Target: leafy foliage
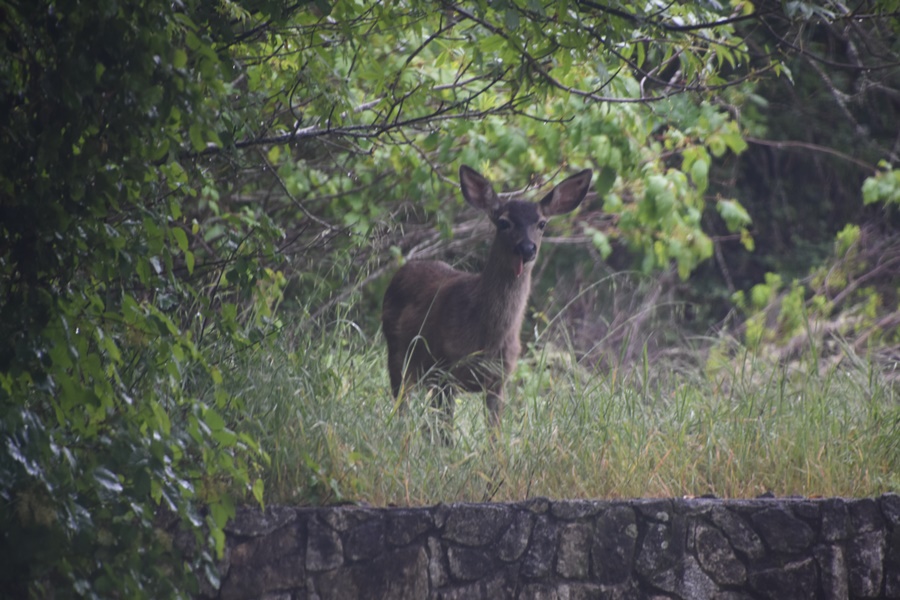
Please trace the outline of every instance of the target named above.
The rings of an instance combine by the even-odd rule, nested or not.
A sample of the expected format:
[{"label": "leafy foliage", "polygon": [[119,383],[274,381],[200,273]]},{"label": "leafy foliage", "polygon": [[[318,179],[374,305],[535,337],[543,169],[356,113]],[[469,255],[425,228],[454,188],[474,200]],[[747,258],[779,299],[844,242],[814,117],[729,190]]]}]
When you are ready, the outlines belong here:
[{"label": "leafy foliage", "polygon": [[[266,27],[256,18],[246,22],[247,41],[239,52],[252,57],[246,64],[248,102],[264,103],[263,113],[275,116],[258,129],[233,132],[237,147],[264,146],[266,166],[277,170],[280,185],[303,209],[362,236],[389,215],[395,205],[367,198],[411,199],[446,223],[455,213],[446,202],[458,162],[473,164],[510,187],[545,183],[539,178],[563,165],[599,168],[597,211],[601,206],[620,219],[611,234],[642,255],[646,271],[675,261],[683,278],[711,253],[711,243],[700,227],[711,157],[746,148],[736,125],[726,111],[678,94],[687,91],[713,90],[726,83],[715,71],[724,64],[755,69],[730,23],[718,23],[721,15],[700,6],[674,6],[641,14],[630,4],[504,2],[472,6],[448,5],[436,13],[426,1],[371,6],[337,2],[326,20],[316,11],[296,13],[289,23]],[[323,154],[314,150],[323,140],[340,140],[337,150]],[[642,104],[654,102],[660,108],[649,112]],[[668,158],[685,157],[680,168]]]},{"label": "leafy foliage", "polygon": [[[598,253],[650,273],[671,270],[686,280],[717,248],[710,223],[720,224],[745,248],[752,248],[750,209],[716,181],[718,166],[748,153],[745,130],[739,109],[757,102],[755,83],[768,73],[790,73],[787,62],[753,37],[755,26],[777,24],[784,41],[810,23],[836,24],[844,18],[837,3],[772,5],[691,3],[480,1],[464,5],[410,0],[389,3],[335,2],[134,1],[12,0],[0,4],[0,111],[7,117],[0,126],[0,337],[0,522],[3,528],[0,586],[18,596],[167,597],[190,594],[198,571],[214,585],[213,559],[235,501],[264,500],[259,470],[268,458],[251,434],[253,416],[239,393],[244,356],[274,341],[288,319],[320,328],[335,307],[404,259],[447,252],[461,259],[478,237],[474,222],[460,219],[454,172],[460,162],[475,165],[508,191],[541,187],[570,170],[592,166],[599,174],[570,238],[585,241]],[[338,486],[311,452],[309,486],[324,498]],[[866,187],[866,198],[892,201],[889,169]],[[196,548],[187,554],[173,527],[193,533]],[[896,2],[866,4],[873,17],[896,8]],[[332,389],[341,389],[340,375],[330,371]],[[374,314],[364,297],[358,310]]]},{"label": "leafy foliage", "polygon": [[[0,353],[0,488],[4,559],[0,578],[5,589],[47,596],[70,590],[82,596],[188,594],[194,563],[210,565],[211,554],[199,552],[182,564],[159,526],[160,511],[177,514],[187,527],[221,540],[221,528],[231,511],[233,486],[251,487],[249,464],[259,458],[255,441],[231,432],[221,413],[232,400],[221,392],[222,366],[210,332],[242,329],[242,320],[214,308],[202,285],[215,270],[198,263],[191,242],[197,232],[181,209],[198,195],[199,172],[179,155],[187,140],[214,139],[215,98],[223,95],[223,64],[188,16],[164,2],[128,6],[103,1],[87,12],[74,2],[24,2],[4,5],[3,111],[8,118],[0,133],[0,188],[2,195],[0,305],[0,334],[6,341]],[[251,280],[230,287],[253,293]],[[237,234],[242,224],[237,220],[225,228]]]},{"label": "leafy foliage", "polygon": [[888,170],[878,173],[871,177],[866,179],[862,187],[863,199],[865,205],[881,202],[888,204],[900,204],[900,172],[889,168]]}]

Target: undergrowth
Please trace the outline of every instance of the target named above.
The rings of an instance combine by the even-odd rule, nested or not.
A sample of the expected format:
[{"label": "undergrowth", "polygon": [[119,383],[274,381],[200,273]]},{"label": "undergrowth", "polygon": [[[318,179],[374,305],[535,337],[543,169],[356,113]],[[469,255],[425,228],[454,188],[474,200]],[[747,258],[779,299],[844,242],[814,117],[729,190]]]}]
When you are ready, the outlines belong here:
[{"label": "undergrowth", "polygon": [[493,434],[487,426],[483,398],[475,394],[458,394],[452,446],[444,447],[431,437],[428,390],[414,389],[408,399],[408,410],[399,412],[388,390],[383,340],[366,334],[350,320],[335,320],[310,334],[298,335],[283,348],[245,357],[234,391],[244,402],[236,427],[256,437],[272,459],[263,475],[268,503],[318,504],[361,502],[376,505],[417,505],[456,501],[514,501],[536,496],[571,498],[671,497],[681,496],[752,497],[762,494],[860,497],[900,490],[900,414],[897,391],[886,365],[853,355],[823,371],[814,354],[785,367],[737,346],[704,362],[702,350],[694,367],[648,360],[626,373],[593,373],[577,363],[572,352],[546,345],[526,352],[507,391],[508,400],[501,429]]}]

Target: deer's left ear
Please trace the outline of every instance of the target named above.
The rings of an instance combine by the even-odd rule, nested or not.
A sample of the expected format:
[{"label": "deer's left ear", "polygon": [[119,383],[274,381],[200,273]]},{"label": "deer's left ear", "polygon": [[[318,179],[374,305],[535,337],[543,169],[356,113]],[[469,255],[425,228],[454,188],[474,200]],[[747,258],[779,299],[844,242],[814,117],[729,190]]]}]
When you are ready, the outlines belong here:
[{"label": "deer's left ear", "polygon": [[587,169],[568,178],[559,184],[540,201],[541,210],[545,216],[552,216],[571,212],[582,202],[590,188],[593,170]]},{"label": "deer's left ear", "polygon": [[471,205],[492,215],[500,206],[501,202],[490,181],[470,167],[463,165],[459,168],[460,186],[463,195],[467,202]]}]

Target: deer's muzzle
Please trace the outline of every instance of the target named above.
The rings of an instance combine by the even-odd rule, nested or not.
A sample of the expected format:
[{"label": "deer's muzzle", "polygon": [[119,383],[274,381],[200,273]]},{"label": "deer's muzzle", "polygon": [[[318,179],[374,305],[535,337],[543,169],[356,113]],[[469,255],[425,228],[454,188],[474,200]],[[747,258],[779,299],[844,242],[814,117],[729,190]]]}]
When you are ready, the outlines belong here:
[{"label": "deer's muzzle", "polygon": [[516,247],[516,251],[521,257],[523,262],[528,262],[535,259],[537,252],[537,245],[529,240],[522,241]]}]

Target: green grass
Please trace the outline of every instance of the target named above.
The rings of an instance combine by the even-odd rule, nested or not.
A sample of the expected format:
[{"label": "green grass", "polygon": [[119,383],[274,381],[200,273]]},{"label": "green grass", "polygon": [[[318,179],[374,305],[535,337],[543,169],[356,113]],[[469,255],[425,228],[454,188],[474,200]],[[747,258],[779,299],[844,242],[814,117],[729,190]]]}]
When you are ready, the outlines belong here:
[{"label": "green grass", "polygon": [[626,376],[587,372],[564,352],[546,349],[525,354],[509,391],[501,431],[491,436],[480,395],[458,395],[453,446],[444,448],[432,440],[425,423],[434,419],[424,389],[412,392],[406,413],[395,412],[387,381],[383,340],[377,335],[367,336],[350,321],[336,321],[312,336],[297,336],[292,349],[256,354],[236,368],[243,382],[234,389],[245,407],[234,415],[238,429],[254,434],[272,459],[262,474],[268,503],[368,502],[374,505],[415,505],[457,501],[513,501],[535,496],[562,498],[672,497],[681,496],[753,497],[761,494],[819,496],[869,496],[900,489],[900,411],[896,389],[879,364],[853,356],[823,372],[817,359],[779,367],[745,351],[716,362],[717,367],[677,367],[647,360]]}]

